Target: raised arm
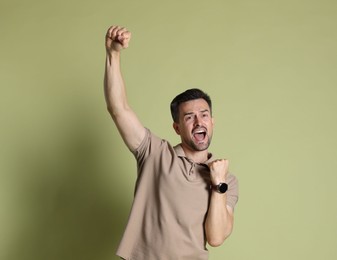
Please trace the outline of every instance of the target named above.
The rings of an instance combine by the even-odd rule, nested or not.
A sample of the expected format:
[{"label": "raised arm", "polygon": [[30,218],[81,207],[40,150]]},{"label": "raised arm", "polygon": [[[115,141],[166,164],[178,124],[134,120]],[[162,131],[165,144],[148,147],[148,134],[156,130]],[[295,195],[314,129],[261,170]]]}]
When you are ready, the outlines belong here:
[{"label": "raised arm", "polygon": [[128,104],[125,86],[120,67],[120,58],[122,49],[126,49],[128,47],[131,37],[131,33],[124,28],[117,26],[111,26],[108,30],[105,38],[106,54],[106,61],[104,83],[104,89],[107,108],[119,131],[125,143],[130,150],[133,151],[139,146],[145,135],[145,129],[134,112]]}]

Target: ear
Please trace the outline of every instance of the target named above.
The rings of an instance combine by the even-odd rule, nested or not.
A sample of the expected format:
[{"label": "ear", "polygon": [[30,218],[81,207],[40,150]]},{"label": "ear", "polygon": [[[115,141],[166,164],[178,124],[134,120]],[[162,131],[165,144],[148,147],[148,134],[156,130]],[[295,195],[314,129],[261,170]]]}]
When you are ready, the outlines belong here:
[{"label": "ear", "polygon": [[179,136],[180,134],[180,132],[178,123],[174,122],[173,123],[173,127],[175,131]]}]

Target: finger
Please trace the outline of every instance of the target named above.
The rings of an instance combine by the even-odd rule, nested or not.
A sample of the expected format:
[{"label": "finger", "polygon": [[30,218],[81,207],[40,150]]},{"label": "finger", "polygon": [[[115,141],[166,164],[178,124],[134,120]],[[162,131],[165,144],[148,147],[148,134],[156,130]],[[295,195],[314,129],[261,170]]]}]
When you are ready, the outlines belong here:
[{"label": "finger", "polygon": [[122,44],[123,48],[127,48],[129,44],[129,39],[123,38],[123,36],[121,36],[121,38],[119,40],[120,43]]},{"label": "finger", "polygon": [[128,30],[124,27],[122,27],[118,29],[116,33],[116,35],[120,36],[124,34],[123,33],[127,31]]},{"label": "finger", "polygon": [[114,41],[116,39],[117,33],[120,28],[120,26],[114,26],[111,31],[111,37]]},{"label": "finger", "polygon": [[108,31],[107,29],[106,37],[112,38],[112,31],[118,26],[112,26],[110,27],[109,27]]},{"label": "finger", "polygon": [[121,43],[123,42],[125,37],[124,38],[123,33],[127,30],[123,27],[121,28],[119,28],[116,32],[116,40],[117,40]]},{"label": "finger", "polygon": [[130,39],[131,33],[125,28],[121,28],[121,29],[117,31],[117,40],[121,42],[122,43],[128,43],[128,42]]},{"label": "finger", "polygon": [[115,40],[119,41],[121,43],[126,42],[124,41],[129,40],[127,39],[123,36],[119,36],[117,35]]},{"label": "finger", "polygon": [[131,37],[131,32],[127,31],[123,32],[122,36],[127,39],[130,39]]}]

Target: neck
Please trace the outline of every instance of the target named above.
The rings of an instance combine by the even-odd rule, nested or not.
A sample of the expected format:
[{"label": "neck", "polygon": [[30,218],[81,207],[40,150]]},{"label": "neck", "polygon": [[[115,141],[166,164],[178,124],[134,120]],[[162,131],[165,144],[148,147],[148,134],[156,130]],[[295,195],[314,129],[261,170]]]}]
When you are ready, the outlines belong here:
[{"label": "neck", "polygon": [[187,147],[183,144],[181,144],[182,147],[184,151],[186,157],[196,163],[203,163],[207,161],[208,159],[208,150],[199,151],[193,150],[188,147]]}]

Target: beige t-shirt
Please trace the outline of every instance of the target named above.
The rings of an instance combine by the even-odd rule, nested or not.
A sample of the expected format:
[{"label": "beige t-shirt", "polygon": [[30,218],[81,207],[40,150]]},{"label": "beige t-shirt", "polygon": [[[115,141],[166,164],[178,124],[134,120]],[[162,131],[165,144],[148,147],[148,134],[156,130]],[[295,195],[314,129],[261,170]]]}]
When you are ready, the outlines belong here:
[{"label": "beige t-shirt", "polygon": [[[185,157],[184,151],[180,145],[173,147],[166,141],[157,137],[147,130],[146,136],[140,146],[134,153],[137,163],[138,174],[135,189],[135,195],[127,226],[117,251],[117,255],[128,260],[204,260],[208,259],[204,229],[204,223],[210,199],[210,184],[209,169],[206,164],[214,160],[213,156],[209,153],[209,160],[203,164],[195,163]],[[238,200],[238,191],[237,180],[231,173],[226,179],[229,188],[226,193],[227,199],[227,204],[233,208]]]}]

